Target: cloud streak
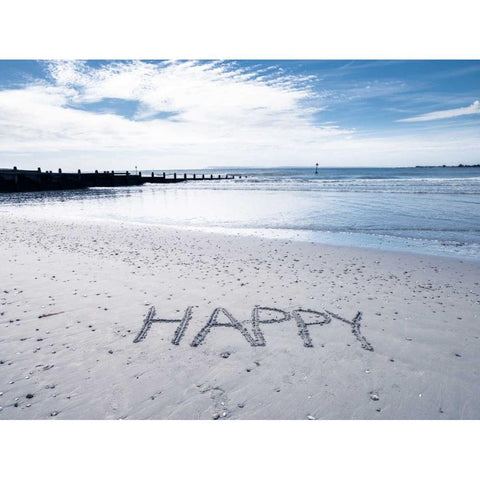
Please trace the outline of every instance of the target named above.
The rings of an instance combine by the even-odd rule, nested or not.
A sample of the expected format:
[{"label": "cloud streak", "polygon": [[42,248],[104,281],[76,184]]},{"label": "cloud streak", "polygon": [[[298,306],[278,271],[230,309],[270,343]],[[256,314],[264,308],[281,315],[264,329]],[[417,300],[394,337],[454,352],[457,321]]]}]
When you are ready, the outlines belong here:
[{"label": "cloud streak", "polygon": [[460,108],[444,110],[436,111],[416,116],[403,119],[397,120],[397,122],[421,122],[439,120],[444,119],[448,119],[467,115],[480,114],[480,103],[478,100],[473,102],[470,106]]}]

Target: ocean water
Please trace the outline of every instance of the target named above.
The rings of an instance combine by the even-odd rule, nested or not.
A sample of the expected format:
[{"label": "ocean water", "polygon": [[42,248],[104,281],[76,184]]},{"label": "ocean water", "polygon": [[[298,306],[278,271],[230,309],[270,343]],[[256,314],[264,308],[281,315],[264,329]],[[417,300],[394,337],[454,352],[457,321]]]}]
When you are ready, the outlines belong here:
[{"label": "ocean water", "polygon": [[188,173],[236,173],[244,175],[242,179],[183,183],[168,185],[145,185],[140,187],[98,188],[74,191],[13,194],[0,194],[0,211],[18,211],[27,215],[152,224],[238,235],[250,235],[306,241],[336,245],[344,245],[447,256],[480,261],[480,168],[320,168],[316,176],[313,168],[251,169],[227,169],[218,168],[211,170],[189,170]]}]

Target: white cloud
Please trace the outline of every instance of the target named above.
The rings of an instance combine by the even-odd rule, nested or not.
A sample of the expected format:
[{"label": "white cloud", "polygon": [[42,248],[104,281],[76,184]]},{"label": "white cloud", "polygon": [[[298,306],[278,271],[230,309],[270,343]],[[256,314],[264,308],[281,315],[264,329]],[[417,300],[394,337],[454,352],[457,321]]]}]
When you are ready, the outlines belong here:
[{"label": "white cloud", "polygon": [[[264,69],[239,67],[235,62],[166,62],[156,63],[135,61],[104,64],[93,69],[84,62],[56,62],[47,64],[49,75],[46,80],[33,82],[21,88],[0,90],[0,160],[4,166],[14,165],[22,158],[21,168],[106,169],[125,169],[137,165],[142,168],[199,168],[211,165],[264,165],[269,166],[321,164],[364,165],[422,163],[419,153],[437,163],[445,163],[445,157],[464,162],[475,159],[480,147],[479,135],[471,132],[451,132],[451,138],[440,136],[367,137],[351,129],[343,128],[331,122],[320,124],[313,116],[325,107],[324,96],[312,89],[312,77],[287,75],[281,68],[271,67]],[[113,99],[131,102],[137,108],[132,115],[121,115],[118,110],[98,107],[98,102]]]},{"label": "white cloud", "polygon": [[399,122],[419,122],[436,120],[453,118],[460,116],[476,114],[480,114],[480,103],[478,100],[473,102],[470,106],[466,107],[459,108],[446,110],[436,111],[428,113],[413,117],[397,120]]},{"label": "white cloud", "polygon": [[[231,62],[164,62],[157,64],[136,61],[108,64],[98,68],[90,68],[83,62],[56,62],[49,65],[50,81],[28,85],[21,89],[0,91],[0,151],[7,152],[84,152],[114,153],[127,151],[162,161],[163,153],[168,152],[170,164],[174,156],[189,157],[189,163],[200,166],[213,163],[229,163],[229,157],[263,148],[267,150],[295,149],[300,145],[320,142],[326,137],[341,135],[349,132],[332,125],[316,126],[310,116],[316,111],[302,104],[315,96],[309,85],[310,78],[284,76],[276,69],[268,69],[261,72],[240,68]],[[111,113],[92,111],[88,106],[106,99],[116,99],[136,102],[139,106],[133,118]],[[171,118],[155,118],[163,112],[174,113]]]}]

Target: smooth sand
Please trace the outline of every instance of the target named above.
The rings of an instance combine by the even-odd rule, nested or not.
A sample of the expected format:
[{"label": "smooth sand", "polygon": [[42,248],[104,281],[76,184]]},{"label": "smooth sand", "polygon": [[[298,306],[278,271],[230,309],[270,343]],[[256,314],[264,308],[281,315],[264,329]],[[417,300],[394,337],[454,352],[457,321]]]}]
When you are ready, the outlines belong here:
[{"label": "smooth sand", "polygon": [[[0,419],[212,419],[380,419],[480,419],[480,264],[440,258],[247,237],[237,237],[127,224],[28,219],[11,212],[0,212]],[[350,321],[362,311],[360,335],[355,336],[350,325],[330,316],[330,324],[308,326],[313,348],[305,347],[295,320],[260,325],[266,345],[253,347],[236,328],[214,327],[197,348],[190,345],[217,307],[223,307],[252,333],[251,315],[255,305],[291,311],[300,308],[333,313]],[[179,323],[153,323],[144,340],[133,343],[152,304],[157,309],[155,318],[181,319],[187,307],[192,306],[192,318],[178,346],[170,343]],[[325,319],[305,312],[301,317],[307,322]],[[374,350],[362,349],[361,335]],[[273,318],[269,312],[260,311],[260,319]],[[229,322],[221,312],[217,321]]]}]

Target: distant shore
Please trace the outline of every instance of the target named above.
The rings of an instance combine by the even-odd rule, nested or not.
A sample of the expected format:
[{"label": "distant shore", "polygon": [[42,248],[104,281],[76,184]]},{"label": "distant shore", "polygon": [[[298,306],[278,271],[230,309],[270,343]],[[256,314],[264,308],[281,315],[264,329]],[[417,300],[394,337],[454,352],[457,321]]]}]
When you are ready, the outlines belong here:
[{"label": "distant shore", "polygon": [[426,165],[422,166],[417,166],[414,168],[480,168],[480,164],[467,165],[463,164],[459,164],[457,165],[440,165],[430,166]]},{"label": "distant shore", "polygon": [[0,419],[442,419],[480,419],[480,376],[479,265],[468,261],[286,241],[182,231],[151,226],[70,220],[37,220],[9,212],[0,212],[1,307],[0,313]]}]

